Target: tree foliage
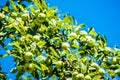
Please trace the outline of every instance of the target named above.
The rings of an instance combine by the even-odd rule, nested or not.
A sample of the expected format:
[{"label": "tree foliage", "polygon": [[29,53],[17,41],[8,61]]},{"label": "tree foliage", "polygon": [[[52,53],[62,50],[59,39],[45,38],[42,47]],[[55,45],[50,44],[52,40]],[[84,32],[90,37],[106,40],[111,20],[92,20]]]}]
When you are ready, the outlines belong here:
[{"label": "tree foliage", "polygon": [[[83,24],[76,24],[75,19],[68,14],[63,14],[57,15],[58,10],[54,7],[48,7],[47,3],[43,0],[9,0],[11,1],[7,1],[6,5],[1,7],[0,14],[0,45],[6,50],[6,54],[5,55],[1,55],[1,58],[5,58],[8,56],[13,56],[14,58],[15,67],[11,69],[11,73],[16,73],[16,80],[20,80],[23,79],[27,80],[30,79],[34,79],[32,78],[39,80],[40,78],[45,79],[49,79],[49,78],[53,79],[53,80],[57,78],[61,80],[73,79],[74,80],[92,80],[105,79],[109,79],[110,77],[115,78],[116,75],[120,75],[120,51],[116,46],[114,49],[107,46],[106,37],[99,34],[95,32],[94,28],[91,28],[86,31],[83,28],[86,26]],[[8,44],[13,47],[12,48],[11,50],[7,48],[6,43],[5,45],[4,40],[9,38],[12,41]],[[5,75],[1,72],[0,73],[0,78],[1,78],[5,79]],[[30,74],[29,76],[23,76],[26,72]],[[30,3],[30,5],[25,5],[26,2]]]}]

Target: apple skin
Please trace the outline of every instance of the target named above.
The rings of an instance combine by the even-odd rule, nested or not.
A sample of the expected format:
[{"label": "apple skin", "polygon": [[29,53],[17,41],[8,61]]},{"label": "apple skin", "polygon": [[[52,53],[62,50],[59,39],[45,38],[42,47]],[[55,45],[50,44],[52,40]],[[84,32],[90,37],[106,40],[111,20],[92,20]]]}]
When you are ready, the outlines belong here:
[{"label": "apple skin", "polygon": [[58,61],[58,63],[57,61],[55,65],[57,69],[60,69],[64,66],[63,61]]},{"label": "apple skin", "polygon": [[78,73],[80,74],[77,74],[75,79],[78,80],[84,80],[84,75],[82,73]]},{"label": "apple skin", "polygon": [[40,40],[40,36],[39,35],[35,35],[34,37],[33,35],[33,40],[35,41],[39,41]]},{"label": "apple skin", "polygon": [[26,52],[24,55],[25,59],[28,61],[29,61],[33,59],[33,53],[29,52]]},{"label": "apple skin", "polygon": [[0,19],[1,21],[4,17],[5,19],[5,15],[2,13],[0,13]]},{"label": "apple skin", "polygon": [[28,20],[29,18],[29,14],[27,13],[23,14],[21,16],[23,20]]},{"label": "apple skin", "polygon": [[77,77],[75,76],[79,73],[76,71],[72,73],[72,80],[73,80]]},{"label": "apple skin", "polygon": [[70,46],[67,42],[63,42],[62,44],[62,48],[65,49],[69,48]]},{"label": "apple skin", "polygon": [[77,34],[73,32],[71,33],[70,34],[70,38],[71,36],[74,40],[75,39],[77,38]]},{"label": "apple skin", "polygon": [[91,80],[91,77],[88,75],[86,75],[85,78],[85,80]]},{"label": "apple skin", "polygon": [[117,58],[115,57],[113,57],[112,62],[114,64],[118,63],[117,62]]},{"label": "apple skin", "polygon": [[34,68],[34,64],[32,63],[26,63],[24,69],[25,67],[25,71],[30,72],[30,73],[33,72]]},{"label": "apple skin", "polygon": [[104,75],[105,72],[104,69],[100,68],[98,71],[99,74]]}]

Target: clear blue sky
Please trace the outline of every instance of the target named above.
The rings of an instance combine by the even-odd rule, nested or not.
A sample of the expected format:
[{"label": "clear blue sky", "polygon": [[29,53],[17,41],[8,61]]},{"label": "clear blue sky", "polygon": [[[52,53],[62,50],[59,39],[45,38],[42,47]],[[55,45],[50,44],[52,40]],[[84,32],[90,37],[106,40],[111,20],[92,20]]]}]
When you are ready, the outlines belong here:
[{"label": "clear blue sky", "polygon": [[[107,36],[108,46],[113,47],[115,46],[113,45],[118,45],[119,48],[120,46],[120,0],[46,0],[49,4],[49,6],[57,6],[60,11],[59,13],[68,13],[75,17],[78,23],[82,23],[86,24],[87,28],[92,27],[94,27],[96,32],[97,32],[103,35]],[[8,59],[1,59],[0,62],[3,66],[3,71],[5,71],[5,72],[9,70],[13,66],[11,60],[14,60],[10,57],[6,58]],[[4,3],[5,0],[0,0],[0,5]],[[9,75],[10,76],[8,77],[13,79],[14,76],[11,75],[13,74]],[[0,48],[1,52],[4,52],[1,47]]]}]

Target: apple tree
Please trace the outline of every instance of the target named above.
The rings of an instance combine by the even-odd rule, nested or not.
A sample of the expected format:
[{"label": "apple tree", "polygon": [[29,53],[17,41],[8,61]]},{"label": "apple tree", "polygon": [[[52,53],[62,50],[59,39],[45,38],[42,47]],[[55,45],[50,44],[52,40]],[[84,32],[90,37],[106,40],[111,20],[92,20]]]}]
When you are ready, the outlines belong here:
[{"label": "apple tree", "polygon": [[[37,79],[35,80],[44,79],[50,79],[55,80],[53,79],[68,80],[88,80],[111,79],[109,78],[113,79],[117,76],[116,75],[120,76],[120,51],[117,47],[111,48],[107,45],[106,37],[99,34],[95,32],[94,28],[89,28],[88,31],[84,30],[85,25],[83,24],[78,24],[76,23],[74,18],[68,14],[57,14],[58,11],[56,7],[49,7],[45,1],[43,0],[8,0],[5,6],[0,7],[0,45],[6,50],[6,54],[4,55],[0,55],[1,57],[0,58],[5,58],[8,56],[12,56],[14,57],[14,61],[15,67],[12,68],[10,72],[14,74],[16,74],[16,80],[20,80],[25,79],[25,80],[32,79]],[[9,38],[10,39],[11,39],[10,43],[8,45],[12,46],[11,50],[7,48],[6,43],[5,45],[4,40]],[[4,80],[7,76],[4,72],[0,72],[0,78]],[[24,73],[28,72],[29,76],[25,76]]]}]

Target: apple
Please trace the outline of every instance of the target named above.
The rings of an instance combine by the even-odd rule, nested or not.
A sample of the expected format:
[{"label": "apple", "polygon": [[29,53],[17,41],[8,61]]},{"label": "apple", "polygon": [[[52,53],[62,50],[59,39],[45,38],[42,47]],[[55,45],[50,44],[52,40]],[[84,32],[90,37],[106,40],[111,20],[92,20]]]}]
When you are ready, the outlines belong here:
[{"label": "apple", "polygon": [[75,79],[78,80],[84,80],[84,75],[82,73],[78,73],[80,74],[77,74]]},{"label": "apple", "polygon": [[90,65],[93,67],[97,69],[99,69],[100,68],[98,64],[94,62]]},{"label": "apple", "polygon": [[63,61],[58,61],[58,63],[57,61],[55,65],[57,69],[59,69],[63,67]]},{"label": "apple", "polygon": [[80,35],[83,36],[87,36],[87,32],[83,30],[81,32],[80,30]]},{"label": "apple", "polygon": [[46,15],[43,13],[39,13],[38,16],[40,18],[45,18]]},{"label": "apple", "polygon": [[20,39],[21,42],[24,42],[26,37],[24,36],[23,35]]},{"label": "apple", "polygon": [[4,17],[5,19],[5,15],[2,13],[0,13],[0,19],[1,21]]},{"label": "apple", "polygon": [[86,75],[85,78],[85,80],[91,80],[91,77],[88,75]]},{"label": "apple", "polygon": [[24,55],[25,59],[28,61],[29,61],[33,59],[33,53],[29,52],[26,52]]},{"label": "apple", "polygon": [[76,71],[72,73],[72,80],[76,78],[76,75],[79,73]]},{"label": "apple", "polygon": [[26,69],[24,70],[31,73],[34,69],[34,64],[32,63],[26,63],[24,68]]},{"label": "apple", "polygon": [[70,37],[74,39],[78,38],[77,37],[77,34],[73,32],[71,34],[70,32]]},{"label": "apple", "polygon": [[47,59],[45,56],[40,55],[40,57],[39,55],[36,59],[37,63],[45,63]]},{"label": "apple", "polygon": [[19,73],[20,72],[24,72],[24,66],[23,65],[19,65],[17,69]]},{"label": "apple", "polygon": [[34,35],[33,38],[34,41],[39,41],[40,40],[40,36],[38,35]]},{"label": "apple", "polygon": [[95,39],[90,36],[86,36],[86,40],[92,42],[90,43],[95,43]]},{"label": "apple", "polygon": [[117,63],[117,58],[115,57],[112,58],[112,63],[115,64]]},{"label": "apple", "polygon": [[103,68],[100,68],[98,71],[99,74],[104,75],[105,72]]},{"label": "apple", "polygon": [[62,48],[65,49],[69,48],[70,46],[67,42],[63,42],[62,44]]},{"label": "apple", "polygon": [[116,71],[114,72],[120,76],[120,69],[116,69],[118,70],[114,70]]},{"label": "apple", "polygon": [[111,48],[110,47],[106,47],[104,50],[105,53],[107,54],[111,52]]},{"label": "apple", "polygon": [[17,15],[17,13],[16,12],[12,12],[11,15],[12,17],[16,17]]},{"label": "apple", "polygon": [[29,18],[29,13],[23,13],[25,14],[21,14],[23,15],[21,16],[23,20],[28,20]]}]

